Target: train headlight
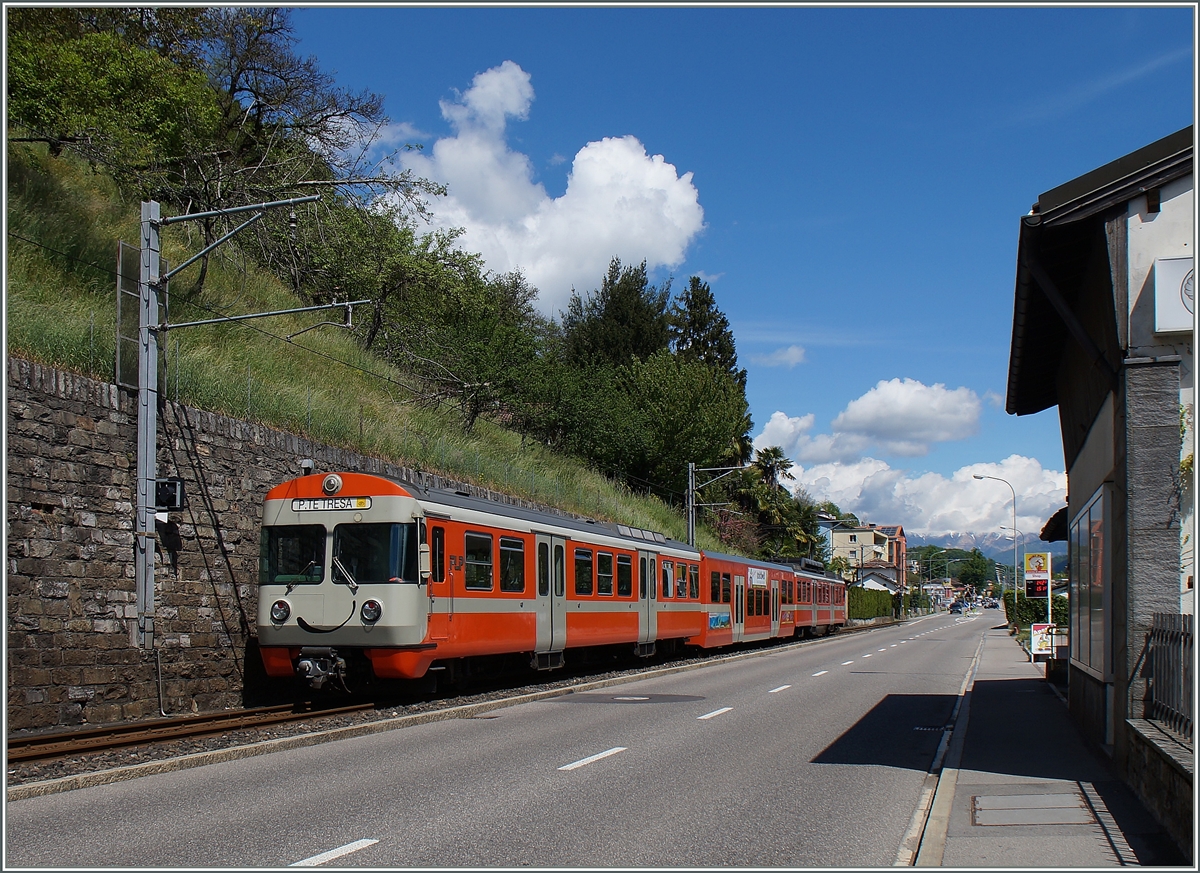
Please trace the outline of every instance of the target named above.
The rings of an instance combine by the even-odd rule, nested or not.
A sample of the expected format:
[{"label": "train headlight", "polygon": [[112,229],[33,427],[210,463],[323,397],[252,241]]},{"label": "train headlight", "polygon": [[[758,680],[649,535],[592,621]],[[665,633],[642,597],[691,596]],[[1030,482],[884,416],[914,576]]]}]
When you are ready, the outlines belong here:
[{"label": "train headlight", "polygon": [[290,615],[290,606],[285,600],[278,600],[271,605],[270,614],[272,621],[279,623],[285,622]]},{"label": "train headlight", "polygon": [[361,608],[361,616],[364,621],[371,623],[377,622],[382,615],[382,605],[374,599],[365,601]]}]

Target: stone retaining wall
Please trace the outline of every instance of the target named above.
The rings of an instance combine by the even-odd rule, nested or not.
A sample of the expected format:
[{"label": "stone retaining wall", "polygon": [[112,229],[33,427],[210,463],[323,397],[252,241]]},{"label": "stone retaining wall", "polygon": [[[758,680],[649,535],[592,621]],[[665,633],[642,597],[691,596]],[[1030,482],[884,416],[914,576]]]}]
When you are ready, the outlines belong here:
[{"label": "stone retaining wall", "polygon": [[[156,625],[153,651],[138,647],[133,547],[136,495],[136,394],[96,380],[18,359],[9,359],[7,377],[7,537],[8,725],[14,730],[130,720],[159,713],[177,714],[268,702],[279,690],[267,688],[256,649],[257,548],[262,499],[271,485],[299,474],[299,459],[313,458],[317,470],[348,470],[375,473],[410,482],[423,481],[414,470],[260,425],[166,402],[159,404],[158,477],[182,477],[188,506],[156,523]],[[464,483],[428,476],[427,485],[465,490],[488,499],[521,502]]]}]

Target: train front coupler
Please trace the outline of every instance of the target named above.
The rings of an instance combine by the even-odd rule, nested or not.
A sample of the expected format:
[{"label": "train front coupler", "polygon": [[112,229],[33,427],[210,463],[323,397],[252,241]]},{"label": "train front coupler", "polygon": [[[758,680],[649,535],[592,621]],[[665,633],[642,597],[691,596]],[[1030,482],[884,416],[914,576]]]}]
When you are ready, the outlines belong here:
[{"label": "train front coupler", "polygon": [[303,647],[296,668],[297,675],[306,681],[311,688],[319,691],[330,678],[337,679],[344,689],[347,670],[346,661],[331,647]]}]

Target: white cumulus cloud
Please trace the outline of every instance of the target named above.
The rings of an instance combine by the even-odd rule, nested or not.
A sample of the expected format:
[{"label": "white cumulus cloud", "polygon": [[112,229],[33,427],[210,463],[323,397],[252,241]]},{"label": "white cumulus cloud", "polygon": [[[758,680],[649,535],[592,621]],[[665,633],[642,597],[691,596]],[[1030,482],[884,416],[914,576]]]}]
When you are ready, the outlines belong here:
[{"label": "white cumulus cloud", "polygon": [[462,246],[482,254],[489,269],[501,273],[519,268],[540,291],[539,304],[549,315],[565,308],[572,287],[582,294],[598,287],[612,257],[619,256],[625,264],[645,261],[650,269],[681,264],[690,241],[704,228],[703,211],[691,172],[682,174],[661,155],[650,155],[635,136],[607,137],[584,145],[574,156],[565,193],[554,199],[536,179],[529,157],[508,147],[506,136],[508,120],[527,118],[534,98],[531,76],[515,63],[509,61],[476,75],[466,92],[440,104],[443,116],[452,126],[455,134],[437,140],[428,154],[411,153],[400,157],[405,167],[448,186],[449,195],[433,204],[436,226],[465,228]]},{"label": "white cumulus cloud", "polygon": [[982,406],[979,397],[970,389],[963,387],[951,390],[941,383],[928,386],[915,379],[881,381],[864,395],[852,401],[832,422],[834,433],[849,433],[867,437],[896,455],[913,456],[927,454],[929,443],[959,440],[977,433]]},{"label": "white cumulus cloud", "polygon": [[941,383],[929,386],[907,378],[881,381],[859,398],[853,400],[833,419],[831,434],[812,434],[815,417],[811,414],[795,418],[777,410],[754,442],[757,448],[774,445],[780,446],[788,456],[801,463],[848,463],[863,457],[872,446],[892,456],[915,457],[927,454],[932,443],[959,440],[977,433],[982,406],[979,396],[966,387],[949,390]]},{"label": "white cumulus cloud", "polygon": [[[791,474],[797,485],[818,501],[829,499],[842,509],[879,524],[902,524],[907,532],[928,535],[956,533],[999,533],[1000,525],[1011,526],[1013,492],[1017,493],[1017,530],[1035,537],[1048,518],[1066,503],[1066,473],[1044,469],[1037,460],[1015,454],[998,463],[969,465],[956,470],[949,478],[937,473],[909,474],[877,459],[866,458],[850,463],[831,463],[792,467]],[[973,479],[975,473],[996,476],[1013,484],[1012,492],[1001,482]]]},{"label": "white cumulus cloud", "polygon": [[928,535],[955,533],[999,533],[1001,525],[1012,526],[1012,492],[1001,482],[974,479],[974,475],[991,476],[1011,483],[1016,494],[1018,530],[1036,536],[1047,519],[1065,503],[1066,479],[1064,472],[1044,469],[1037,460],[1015,454],[998,463],[978,463],[962,467],[948,477],[937,472],[911,473],[867,453],[876,448],[900,457],[925,455],[933,443],[967,438],[977,431],[982,408],[981,398],[968,388],[949,389],[941,383],[929,386],[913,379],[883,381],[847,405],[832,421],[831,433],[815,433],[815,414],[794,417],[777,410],[753,442],[757,449],[778,445],[796,464],[791,470],[795,485],[819,501],[830,500],[842,509],[879,524],[901,524],[910,532]]}]

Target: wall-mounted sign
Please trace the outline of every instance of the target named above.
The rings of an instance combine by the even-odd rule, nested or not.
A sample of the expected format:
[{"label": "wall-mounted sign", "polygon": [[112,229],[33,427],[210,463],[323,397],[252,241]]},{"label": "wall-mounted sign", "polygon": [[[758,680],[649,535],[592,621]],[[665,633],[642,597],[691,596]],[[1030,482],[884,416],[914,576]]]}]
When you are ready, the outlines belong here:
[{"label": "wall-mounted sign", "polygon": [[1155,260],[1155,332],[1191,331],[1193,327],[1194,303],[1194,258],[1161,258]]}]

